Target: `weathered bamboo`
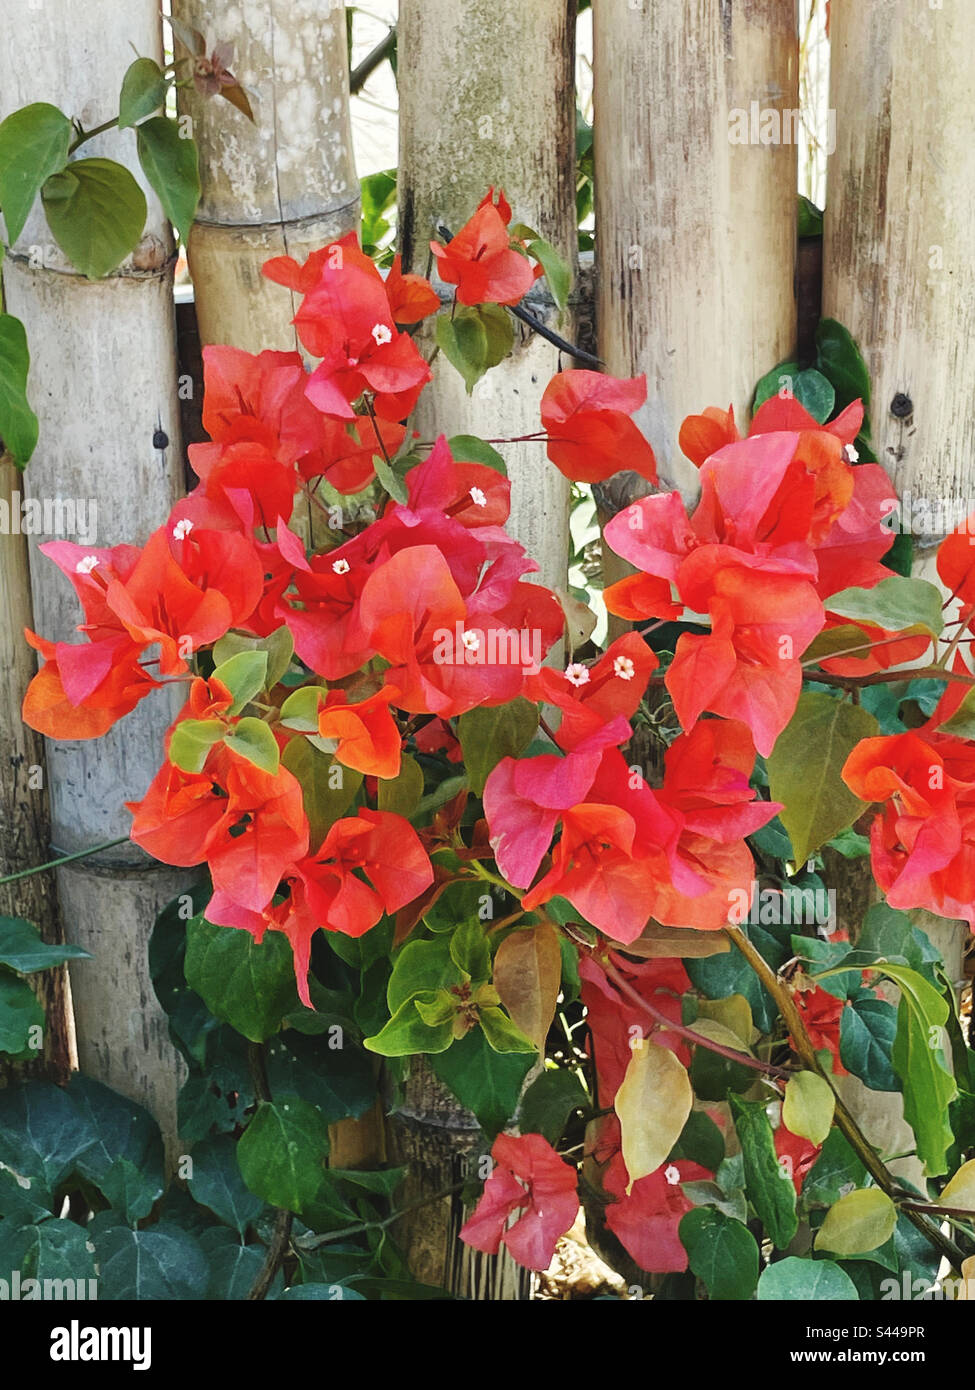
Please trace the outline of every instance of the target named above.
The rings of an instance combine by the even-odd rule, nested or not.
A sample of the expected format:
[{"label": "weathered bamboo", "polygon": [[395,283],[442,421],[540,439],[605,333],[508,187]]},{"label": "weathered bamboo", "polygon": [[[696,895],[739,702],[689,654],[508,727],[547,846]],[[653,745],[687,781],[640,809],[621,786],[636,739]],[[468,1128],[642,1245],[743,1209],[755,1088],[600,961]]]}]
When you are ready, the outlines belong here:
[{"label": "weathered bamboo", "polygon": [[[400,151],[400,236],[405,268],[427,271],[430,241],[441,224],[456,233],[491,186],[503,188],[514,217],[554,244],[571,265],[575,261],[574,148],[574,5],[562,0],[535,0],[529,7],[512,0],[402,0],[399,29]],[[469,397],[456,370],[440,358],[417,412],[417,429],[424,435],[470,433],[495,439],[538,431],[540,394],[560,364],[556,349],[517,326],[514,354],[482,379]],[[417,1064],[404,1090],[403,1103],[390,1125],[391,1150],[410,1165],[411,1194],[428,1196],[457,1182],[477,1134],[477,1123],[453,1099],[426,1065]],[[528,1280],[506,1257],[491,1259],[468,1250],[456,1240],[464,1210],[455,1196],[408,1216],[396,1230],[417,1276],[475,1298],[514,1299],[527,1296]],[[540,579],[553,586],[566,586],[569,486],[538,444],[501,445],[512,482],[512,514],[508,529],[540,564]],[[551,321],[552,305],[540,300],[539,311]],[[561,329],[572,339],[571,311]],[[423,335],[428,353],[433,334],[428,325]]]},{"label": "weathered bamboo", "polygon": [[[128,164],[147,191],[148,215],[144,237],[131,258],[104,280],[91,283],[76,274],[55,246],[38,208],[2,267],[8,310],[24,320],[32,355],[32,397],[40,419],[40,443],[26,475],[26,490],[39,500],[71,499],[87,508],[87,520],[66,538],[100,546],[143,541],[164,518],[182,483],[172,293],[173,245],[169,225],[136,166],[134,139],[111,132],[86,145],[85,155],[104,155]],[[156,911],[176,890],[177,876],[148,862],[133,846],[122,846],[93,862],[81,861],[57,871],[62,914],[69,939],[96,952],[96,959],[71,968],[82,1069],[147,1105],[172,1139],[180,1068],[147,975],[146,945]],[[0,61],[0,115],[39,99],[56,103],[91,129],[116,113],[121,80],[136,51],[161,60],[160,22],[155,0],[132,0],[121,18],[114,0],[91,0],[81,11],[67,0],[48,0],[43,6],[11,8],[6,15]],[[72,852],[125,834],[131,822],[122,802],[141,795],[160,762],[162,734],[174,705],[160,692],[97,742],[48,744],[52,839],[56,851]],[[81,616],[74,592],[54,566],[36,553],[36,544],[55,535],[31,537],[31,576],[35,625],[46,637],[69,641]]]},{"label": "weathered bamboo", "polygon": [[824,312],[848,326],[863,351],[873,384],[873,448],[900,490],[909,489],[915,497],[956,502],[973,497],[971,465],[975,438],[970,402],[975,383],[975,112],[970,93],[970,56],[975,38],[975,9],[969,4],[899,4],[894,0],[862,0],[832,7],[831,105],[835,108],[837,143],[829,162],[824,258]]},{"label": "weathered bamboo", "polygon": [[[574,5],[562,0],[534,0],[529,6],[514,0],[402,0],[399,20],[400,178],[399,218],[404,267],[426,271],[429,243],[440,223],[457,232],[492,185],[502,187],[513,209],[513,221],[524,223],[550,242],[571,262],[575,261],[574,144]],[[545,385],[558,368],[557,350],[517,325],[513,357],[486,375],[468,398],[460,374],[440,359],[417,411],[417,427],[426,438],[442,431],[503,438],[539,430],[539,401]],[[568,549],[568,483],[546,459],[542,445],[532,443],[502,447],[512,481],[512,516],[509,529],[539,563],[544,583],[565,587]],[[571,341],[571,318],[562,327]]]},{"label": "weathered bamboo", "polygon": [[210,51],[218,41],[235,44],[232,72],[247,91],[255,117],[253,124],[222,98],[202,99],[191,86],[180,91],[180,111],[190,116],[200,152],[202,196],[187,248],[202,343],[229,344],[255,352],[264,349],[292,350],[298,345],[291,322],[296,306],[288,292],[262,277],[261,266],[269,257],[288,254],[303,262],[308,254],[358,226],[359,190],[352,153],[344,3],[340,0],[262,0],[231,11],[217,0],[174,0],[174,16],[205,34]]},{"label": "weathered bamboo", "polygon": [[680,454],[676,442],[682,418],[709,405],[734,405],[738,418],[746,418],[756,380],[795,348],[796,314],[793,285],[796,241],[797,39],[795,6],[782,0],[752,0],[747,4],[688,3],[684,0],[596,0],[594,8],[594,108],[597,216],[597,320],[601,355],[615,375],[647,374],[648,401],[638,419],[656,452],[662,483],[695,494],[697,472]]},{"label": "weathered bamboo", "polygon": [[[26,538],[12,526],[0,539],[0,877],[44,863],[49,856],[50,822],[43,740],[23,723],[20,714],[24,693],[34,670],[34,658],[22,635],[24,627],[33,625]],[[67,971],[61,966],[35,975],[31,980],[46,1013],[44,1048],[37,1062],[56,1079],[64,1079],[78,1060]],[[33,921],[47,942],[62,939],[53,875],[35,875],[0,888],[0,913]],[[0,457],[0,496],[7,505],[7,517],[18,515],[24,479],[8,458]]]},{"label": "weathered bamboo", "polygon": [[[872,384],[872,444],[906,503],[905,515],[922,524],[915,538],[918,574],[937,583],[933,549],[952,521],[943,520],[954,505],[959,520],[971,511],[973,430],[969,403],[975,381],[975,116],[970,97],[969,55],[975,36],[975,13],[971,6],[930,4],[903,6],[892,0],[862,0],[834,7],[831,28],[831,105],[835,111],[836,149],[829,159],[823,273],[824,313],[845,324],[864,353]],[[857,1117],[869,1137],[895,1151],[913,1147],[898,1097],[868,1092],[849,1083],[857,1093]],[[943,954],[949,979],[963,978],[962,952],[969,935],[966,925],[918,913],[917,920]],[[916,1183],[920,1166],[912,1159],[903,1168]]]}]

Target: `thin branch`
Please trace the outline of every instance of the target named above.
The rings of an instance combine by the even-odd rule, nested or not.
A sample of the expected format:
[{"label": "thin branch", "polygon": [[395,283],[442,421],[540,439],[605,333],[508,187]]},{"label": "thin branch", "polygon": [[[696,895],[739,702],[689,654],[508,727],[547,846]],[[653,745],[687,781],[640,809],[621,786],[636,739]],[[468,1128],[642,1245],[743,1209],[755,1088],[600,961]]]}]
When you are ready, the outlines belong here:
[{"label": "thin branch", "polygon": [[[835,1098],[835,1117],[837,1125],[868,1172],[883,1191],[892,1198],[899,1197],[898,1184],[866,1137],[836,1090],[831,1077],[826,1073],[809,1038],[800,1012],[786,983],[782,982],[741,928],[730,926],[724,932],[753,969],[762,984],[775,1001],[789,1031],[795,1051],[806,1067],[818,1074],[830,1086]],[[953,1268],[960,1270],[964,1255],[957,1245],[919,1212],[905,1204],[900,1208],[922,1235],[949,1260]]]},{"label": "thin branch", "polygon": [[318,1235],[299,1238],[298,1243],[303,1251],[316,1249],[328,1244],[373,1230],[384,1231],[406,1214],[434,1203],[460,1192],[467,1183],[459,1181],[433,1194],[414,1200],[385,1217],[363,1222],[334,1231]]},{"label": "thin branch", "polygon": [[54,859],[41,865],[23,870],[0,878],[0,886],[8,884],[49,870],[64,864],[90,857],[103,851],[130,841],[130,837],[126,835],[101,844]]},{"label": "thin branch", "polygon": [[397,44],[397,29],[395,25],[388,30],[387,34],[362,60],[350,73],[350,95],[357,95],[375,70],[391,55]]},{"label": "thin branch", "polygon": [[[289,1247],[294,1215],[288,1209],[276,1208],[272,1235],[262,1267],[246,1297],[246,1301],[261,1301],[265,1298],[272,1282],[286,1255]],[[248,1064],[256,1099],[263,1103],[270,1102],[272,1098],[266,1070],[266,1045],[249,1041],[247,1050]]]}]

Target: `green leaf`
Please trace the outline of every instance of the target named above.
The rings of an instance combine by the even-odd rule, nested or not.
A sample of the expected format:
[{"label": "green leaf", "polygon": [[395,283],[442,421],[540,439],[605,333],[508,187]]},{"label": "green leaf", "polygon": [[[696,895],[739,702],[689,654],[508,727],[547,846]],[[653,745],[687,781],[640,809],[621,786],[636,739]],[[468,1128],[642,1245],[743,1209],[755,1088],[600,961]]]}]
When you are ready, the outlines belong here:
[{"label": "green leaf", "polygon": [[588,1110],[591,1103],[588,1095],[575,1073],[565,1068],[560,1067],[544,1070],[526,1090],[522,1101],[520,1124],[523,1133],[540,1133],[554,1146],[561,1137],[571,1115],[579,1109]]},{"label": "green leaf", "polygon": [[791,1076],[786,1085],[782,1114],[783,1123],[791,1133],[807,1139],[818,1147],[822,1144],[831,1129],[835,1107],[835,1095],[828,1082],[813,1071],[800,1071]]},{"label": "green leaf", "polygon": [[550,243],[542,239],[535,239],[530,242],[527,248],[530,255],[542,266],[548,286],[557,307],[561,310],[566,307],[571,286],[571,274],[570,267]]},{"label": "green leaf", "polygon": [[902,1086],[893,1070],[891,1061],[892,1049],[897,1029],[897,1010],[884,1000],[872,996],[852,999],[842,1011],[840,1018],[840,1058],[846,1069],[865,1083],[872,1091],[898,1092]]},{"label": "green leaf", "polygon": [[517,757],[528,745],[538,729],[539,717],[537,706],[526,699],[519,697],[501,706],[475,708],[461,715],[456,726],[472,790],[476,796],[482,795],[488,775],[504,757]]},{"label": "green leaf", "polygon": [[829,840],[827,845],[845,858],[851,860],[867,857],[870,852],[870,839],[851,828],[847,828]]},{"label": "green leaf", "polygon": [[47,943],[42,940],[38,928],[22,918],[0,917],[0,963],[22,974],[27,974],[46,969],[72,959],[91,959],[90,953],[77,946],[59,943]]},{"label": "green leaf", "polygon": [[286,1097],[274,1102],[261,1102],[254,1116],[237,1145],[237,1155],[241,1173],[250,1191],[271,1205],[298,1213],[313,1205],[323,1185],[323,1163],[329,1151],[328,1127],[324,1119],[312,1105],[295,1097]]},{"label": "green leaf", "polygon": [[512,349],[514,338],[512,321],[503,308],[497,304],[458,308],[453,315],[442,313],[436,319],[436,342],[446,357],[464,378],[469,395],[478,380],[492,367],[504,359]]},{"label": "green leaf", "polygon": [[8,314],[0,313],[0,453],[4,448],[22,470],[33,454],[38,438],[38,420],[29,403],[26,392],[30,363],[30,356],[24,327],[20,320]]},{"label": "green leaf", "polygon": [[670,1155],[671,1160],[684,1158],[697,1163],[715,1173],[725,1158],[725,1140],[721,1130],[703,1110],[692,1110],[682,1132]]},{"label": "green leaf", "polygon": [[[957,1094],[957,1084],[947,1066],[939,1040],[943,1035],[943,1025],[947,1016],[947,1003],[943,1017],[938,1017],[925,1011],[910,990],[903,988],[897,1012],[897,1027],[891,1058],[894,1071],[901,1079],[904,1098],[904,1116],[914,1132],[917,1151],[928,1175],[935,1176],[947,1170],[947,1152],[953,1141],[948,1107]],[[884,973],[891,974],[895,967],[884,966]],[[898,974],[893,977],[902,984],[902,976]],[[917,976],[921,984],[927,984]]]},{"label": "green leaf", "polygon": [[242,1178],[236,1155],[237,1144],[230,1135],[220,1135],[195,1146],[192,1156],[192,1175],[188,1180],[189,1190],[196,1201],[207,1207],[222,1221],[236,1230],[242,1240],[248,1227],[256,1223],[264,1208],[264,1202],[248,1189]]},{"label": "green leaf", "polygon": [[93,1079],[74,1073],[67,1091],[97,1139],[78,1159],[77,1172],[98,1188],[111,1206],[131,1224],[148,1216],[154,1204],[163,1193],[165,1185],[163,1144],[158,1124],[144,1108]]},{"label": "green leaf", "polygon": [[466,434],[459,434],[450,437],[447,442],[453,458],[458,462],[475,462],[490,467],[504,476],[507,476],[507,467],[501,454],[485,441],[477,436]]},{"label": "green leaf", "polygon": [[32,104],[15,111],[0,123],[0,209],[3,213],[9,242],[12,246],[20,236],[38,192],[47,179],[64,167],[74,132],[70,121],[56,106],[44,102]]},{"label": "green leaf", "polygon": [[939,731],[965,739],[975,739],[975,686],[968,690],[954,714],[937,726]]},{"label": "green leaf", "polygon": [[760,379],[756,387],[753,402],[753,411],[757,411],[759,407],[772,397],[782,391],[792,394],[794,380],[799,373],[799,365],[794,361],[783,361]]},{"label": "green leaf", "polygon": [[398,953],[387,989],[387,1003],[391,1013],[396,1013],[405,1002],[421,991],[434,991],[460,985],[465,982],[465,973],[454,960],[449,939],[441,937],[433,941],[409,940]]},{"label": "green leaf", "polygon": [[851,751],[863,739],[878,733],[877,721],[865,709],[820,693],[801,694],[795,714],[779,737],[767,761],[771,798],[785,805],[780,815],[792,843],[797,863],[802,864],[819,847],[858,818],[867,807],[843,782],[840,773]]},{"label": "green leaf", "polygon": [[393,500],[404,505],[408,502],[409,493],[404,480],[381,454],[374,454],[373,459],[373,465],[380,484]]},{"label": "green leaf", "polygon": [[268,1046],[267,1073],[272,1095],[295,1094],[315,1107],[330,1124],[346,1118],[359,1118],[376,1100],[376,1084],[373,1061],[359,1044],[355,1026],[333,1025],[321,1036],[301,1036],[293,1026],[286,1029]]},{"label": "green leaf", "polygon": [[213,661],[218,668],[232,657],[243,652],[267,652],[266,688],[270,690],[278,683],[287,671],[294,653],[293,639],[287,626],[282,626],[264,638],[234,631],[229,632],[213,646]]},{"label": "green leaf", "polygon": [[185,719],[176,724],[170,739],[168,754],[170,763],[189,773],[201,773],[213,746],[224,739],[228,727],[219,719]]},{"label": "green leaf", "polygon": [[63,1089],[46,1082],[32,1081],[25,1084],[11,1084],[0,1091],[0,1173],[5,1168],[31,1182],[31,1196],[38,1201],[48,1202],[59,1183],[72,1171],[79,1156],[96,1141],[96,1135],[80,1114],[73,1101]]},{"label": "green leaf", "polygon": [[177,229],[185,245],[199,201],[201,190],[197,147],[193,138],[181,136],[178,120],[160,115],[144,122],[136,127],[138,157],[147,179],[159,198],[168,219]]},{"label": "green leaf", "polygon": [[180,1227],[161,1223],[144,1230],[133,1230],[126,1226],[98,1227],[92,1236],[99,1269],[98,1295],[100,1300],[177,1301],[203,1299],[208,1285],[209,1270],[206,1258],[196,1239]]},{"label": "green leaf", "polygon": [[819,372],[814,369],[806,369],[798,373],[793,382],[793,393],[796,400],[821,424],[830,418],[835,405],[835,392],[829,381]]},{"label": "green leaf", "polygon": [[313,851],[318,848],[330,828],[349,808],[363,782],[363,773],[345,767],[330,756],[311,746],[305,738],[293,738],[286,746],[281,756],[281,762],[297,779],[302,788],[305,811],[310,825],[310,846]]},{"label": "green leaf", "polygon": [[317,731],[325,691],[320,685],[301,686],[284,699],[280,712],[282,724],[288,728],[307,733]]},{"label": "green leaf", "polygon": [[769,1237],[777,1248],[783,1249],[792,1241],[798,1229],[795,1188],[791,1179],[779,1164],[770,1123],[763,1104],[744,1101],[732,1094],[729,1098],[743,1156],[746,1193]]},{"label": "green leaf", "polygon": [[[450,955],[456,966],[470,978],[475,986],[491,978],[491,956],[483,925],[477,916],[473,916],[460,923],[449,939],[449,947]],[[436,946],[440,943],[429,943]]]},{"label": "green leaf", "polygon": [[[31,1037],[43,1037],[45,1014],[42,1006],[28,983],[6,970],[0,970],[0,1053],[8,1053],[17,1056],[29,1052],[31,1056],[37,1056],[37,1051],[30,1049]],[[35,1034],[33,1030],[40,1028],[41,1034]]]},{"label": "green leaf", "polygon": [[[834,319],[824,318],[819,321],[816,332],[817,368],[833,385],[836,395],[836,406],[840,411],[857,399],[862,399],[865,410],[869,409],[871,392],[869,375],[862,356],[849,331]],[[868,432],[869,424],[865,414],[863,429]]]},{"label": "green leaf", "polygon": [[[9,1287],[13,1271],[19,1271],[22,1284],[30,1278],[40,1282],[44,1298],[88,1298],[88,1280],[96,1281],[94,1261],[87,1243],[87,1233],[83,1227],[68,1219],[46,1220],[40,1223],[19,1225],[9,1219],[0,1224],[0,1278]],[[22,1292],[20,1297],[27,1298],[29,1294]]]},{"label": "green leaf", "polygon": [[153,59],[140,57],[135,60],[126,71],[120,92],[118,129],[122,130],[130,127],[160,108],[164,104],[168,87],[168,80],[157,63]]},{"label": "green leaf", "polygon": [[690,1269],[704,1283],[710,1299],[716,1301],[748,1301],[756,1289],[759,1271],[759,1250],[754,1238],[746,1226],[719,1211],[705,1207],[696,1207],[681,1218],[679,1226],[679,1239],[687,1252]]},{"label": "green leaf", "polygon": [[223,683],[230,691],[235,700],[227,712],[231,715],[236,715],[267,686],[269,657],[267,650],[240,651],[214,667],[212,676]]},{"label": "green leaf", "polygon": [[[208,1261],[210,1274],[206,1298],[215,1301],[245,1301],[263,1268],[267,1253],[266,1248],[257,1242],[245,1246],[226,1227],[215,1227],[201,1233],[199,1241]],[[279,1271],[274,1280],[268,1298],[280,1297],[284,1284],[283,1274]]]},{"label": "green leaf", "polygon": [[205,1002],[210,1011],[253,1042],[262,1042],[277,1032],[285,1015],[298,1007],[291,948],[281,933],[267,933],[259,945],[247,931],[212,925],[200,915],[188,924],[185,969],[187,982]]},{"label": "green leaf", "polygon": [[524,1079],[534,1064],[536,1053],[498,1052],[492,1049],[481,1029],[474,1029],[450,1048],[431,1058],[433,1070],[463,1106],[472,1111],[486,1134],[492,1138],[503,1128],[516,1110]]},{"label": "green leaf", "polygon": [[825,602],[829,612],[843,617],[874,623],[889,631],[922,628],[933,636],[940,634],[943,624],[941,592],[932,584],[920,578],[906,578],[896,575],[882,581],[872,589],[848,588],[833,595]]},{"label": "green leaf", "polygon": [[897,1211],[890,1197],[877,1187],[859,1189],[840,1198],[829,1210],[814,1239],[814,1247],[844,1257],[859,1255],[884,1245],[892,1236],[897,1222]]},{"label": "green leaf", "polygon": [[364,177],[360,180],[361,206],[361,242],[363,246],[378,247],[391,227],[385,215],[395,205],[397,189],[397,169],[379,171]]},{"label": "green leaf", "polygon": [[265,772],[271,775],[277,773],[280,761],[278,744],[268,724],[258,718],[249,716],[240,719],[225,739],[226,747],[243,757]]},{"label": "green leaf", "polygon": [[538,1050],[535,1043],[498,1007],[481,1005],[478,1012],[480,1026],[489,1044],[494,1051],[501,1053],[536,1053]]},{"label": "green leaf", "polygon": [[149,942],[149,971],[155,993],[168,1018],[170,1039],[190,1064],[202,1067],[206,1059],[208,1037],[221,1026],[198,995],[187,986],[185,975],[186,934],[188,921],[204,909],[210,895],[209,884],[193,886],[167,904],[157,916]]},{"label": "green leaf", "polygon": [[378,1034],[364,1039],[364,1047],[378,1054],[389,1057],[409,1055],[415,1053],[440,1053],[450,1047],[453,1040],[453,1023],[449,1018],[432,1026],[425,1021],[417,1007],[419,1003],[434,1004],[437,991],[426,991],[412,996],[400,1005]]},{"label": "green leaf", "polygon": [[379,779],[377,800],[378,810],[398,814],[408,819],[414,814],[423,794],[424,780],[422,769],[411,755],[402,753],[399,774],[393,779]]},{"label": "green leaf", "polygon": [[147,212],[145,197],[131,173],[118,163],[103,158],[90,158],[73,162],[61,172],[50,175],[40,191],[50,229],[58,245],[74,266],[89,279],[98,279],[108,274],[135,248],[142,236]]},{"label": "green leaf", "polygon": [[802,1198],[804,1207],[817,1207],[830,1206],[848,1191],[863,1184],[867,1176],[865,1167],[841,1132],[834,1128],[827,1137],[820,1153],[803,1183]]},{"label": "green leaf", "polygon": [[859,1298],[856,1286],[842,1267],[833,1261],[788,1256],[784,1259],[768,1266],[759,1278],[757,1295],[758,1301],[773,1301],[808,1302],[854,1300]]}]

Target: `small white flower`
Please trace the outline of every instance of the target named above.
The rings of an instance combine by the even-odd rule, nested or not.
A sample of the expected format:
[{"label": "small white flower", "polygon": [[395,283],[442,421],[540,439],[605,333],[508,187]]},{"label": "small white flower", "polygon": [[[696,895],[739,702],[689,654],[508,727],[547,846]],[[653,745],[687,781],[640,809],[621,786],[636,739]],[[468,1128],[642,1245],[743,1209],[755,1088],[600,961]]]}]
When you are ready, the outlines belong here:
[{"label": "small white flower", "polygon": [[590,674],[588,668],[580,663],[572,663],[565,668],[564,676],[573,686],[581,687],[590,681]]},{"label": "small white flower", "polygon": [[851,463],[856,463],[859,458],[858,450],[851,444],[844,445],[844,454],[847,460]]},{"label": "small white flower", "polygon": [[95,555],[88,555],[78,561],[75,567],[75,573],[88,575],[96,568],[99,563],[99,558]]},{"label": "small white flower", "polygon": [[185,518],[177,522],[173,528],[173,537],[177,540],[183,540],[192,531],[194,524],[191,519]]},{"label": "small white flower", "polygon": [[481,641],[479,634],[472,630],[467,630],[462,635],[462,642],[465,648],[469,651],[476,651],[480,649]]},{"label": "small white flower", "polygon": [[371,330],[371,334],[378,347],[392,341],[392,332],[389,327],[381,323],[376,323]]},{"label": "small white flower", "polygon": [[341,558],[336,560],[332,564],[332,569],[335,574],[340,575],[348,573],[350,569],[350,565],[347,559]]},{"label": "small white flower", "polygon": [[675,1165],[671,1164],[665,1170],[664,1176],[668,1184],[673,1185],[679,1184],[680,1180],[680,1175],[679,1171]]},{"label": "small white flower", "polygon": [[635,667],[633,661],[629,657],[623,656],[617,656],[614,661],[614,674],[619,678],[626,681],[633,680],[635,673]]},{"label": "small white flower", "polygon": [[483,507],[487,505],[487,499],[483,490],[476,486],[472,486],[469,491],[470,498],[476,506]]}]

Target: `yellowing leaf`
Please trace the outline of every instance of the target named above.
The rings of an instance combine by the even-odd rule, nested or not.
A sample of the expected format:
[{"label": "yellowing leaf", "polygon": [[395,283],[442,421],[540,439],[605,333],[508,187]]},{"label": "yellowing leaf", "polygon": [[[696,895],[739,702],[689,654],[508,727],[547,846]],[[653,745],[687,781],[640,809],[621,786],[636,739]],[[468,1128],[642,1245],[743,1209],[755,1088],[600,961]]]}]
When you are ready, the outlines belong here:
[{"label": "yellowing leaf", "polygon": [[723,1022],[700,1015],[690,1026],[692,1031],[701,1035],[711,1041],[744,1053],[750,1052],[750,1048],[744,1044],[741,1037]]},{"label": "yellowing leaf", "polygon": [[644,930],[640,937],[626,946],[626,954],[646,958],[702,958],[729,952],[731,948],[730,941],[724,932],[699,930],[692,928],[662,926],[652,921]]},{"label": "yellowing leaf", "polygon": [[940,1205],[975,1211],[975,1158],[962,1165],[949,1181],[938,1199]]},{"label": "yellowing leaf", "polygon": [[817,1145],[821,1145],[830,1132],[835,1108],[835,1094],[825,1079],[811,1071],[803,1071],[790,1078],[786,1087],[782,1113],[783,1123],[790,1132],[804,1138]]},{"label": "yellowing leaf", "polygon": [[561,979],[561,954],[557,932],[548,922],[527,930],[513,932],[499,947],[494,961],[493,982],[502,1003],[515,1023],[543,1055],[547,1034],[554,1015]]},{"label": "yellowing leaf", "polygon": [[672,1051],[643,1039],[633,1048],[623,1081],[616,1095],[615,1110],[620,1120],[623,1157],[629,1180],[627,1191],[641,1178],[655,1171],[665,1162],[684,1127],[693,1104],[693,1093],[688,1074]]},{"label": "yellowing leaf", "polygon": [[842,1257],[850,1257],[874,1250],[885,1243],[893,1234],[897,1220],[897,1211],[891,1199],[877,1187],[857,1190],[840,1198],[829,1210],[815,1238],[814,1245],[817,1250],[823,1249]]},{"label": "yellowing leaf", "polygon": [[751,1008],[746,998],[740,994],[732,994],[722,999],[714,1000],[702,1000],[698,1001],[699,1019],[712,1020],[722,1025],[737,1037],[736,1046],[750,1047],[754,1032]]}]

